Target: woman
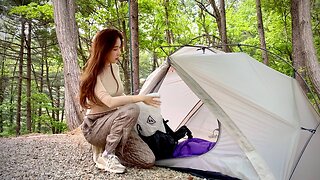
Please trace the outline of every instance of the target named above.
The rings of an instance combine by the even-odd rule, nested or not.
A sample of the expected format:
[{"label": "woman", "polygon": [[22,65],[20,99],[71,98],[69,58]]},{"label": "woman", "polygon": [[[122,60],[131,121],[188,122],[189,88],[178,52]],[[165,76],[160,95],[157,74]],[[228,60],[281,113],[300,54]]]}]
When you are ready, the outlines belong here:
[{"label": "woman", "polygon": [[[91,47],[91,53],[81,78],[80,91],[80,103],[87,111],[82,128],[83,133],[86,139],[94,148],[94,160],[97,167],[113,173],[122,173],[126,170],[124,165],[136,166],[144,168],[151,168],[154,164],[155,158],[152,152],[147,145],[142,140],[132,128],[136,123],[139,113],[139,108],[135,103],[140,102],[157,107],[160,105],[160,101],[156,98],[150,96],[140,95],[124,95],[123,88],[119,73],[119,68],[116,63],[120,57],[123,37],[119,31],[114,29],[104,29],[96,34]],[[97,149],[104,149],[103,153],[97,155]]]}]

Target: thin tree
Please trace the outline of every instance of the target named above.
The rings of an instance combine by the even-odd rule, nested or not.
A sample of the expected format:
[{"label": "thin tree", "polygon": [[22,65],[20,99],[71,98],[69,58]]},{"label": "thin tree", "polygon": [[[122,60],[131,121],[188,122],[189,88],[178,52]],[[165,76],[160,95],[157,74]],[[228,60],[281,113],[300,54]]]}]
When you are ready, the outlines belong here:
[{"label": "thin tree", "polygon": [[76,24],[75,17],[75,0],[53,0],[54,14],[54,19],[56,27],[56,32],[59,44],[63,59],[64,65],[64,80],[65,102],[65,106],[67,125],[70,130],[77,128],[83,120],[83,116],[81,112],[80,105],[78,98],[79,88],[79,80],[80,70],[79,66],[77,62],[77,43],[78,37]]},{"label": "thin tree", "polygon": [[210,46],[211,42],[212,44],[209,31],[207,24],[206,26],[206,17],[204,13],[203,9],[200,8],[199,16],[201,21],[200,21],[202,25],[203,30],[205,33],[205,37],[207,41],[207,42]]},{"label": "thin tree", "polygon": [[[54,102],[55,101],[53,95],[53,89],[51,85],[50,76],[50,67],[48,62],[48,58],[45,58],[45,62],[46,78],[46,82],[49,95],[49,97],[51,101],[51,106],[54,107],[55,107]],[[55,112],[53,107],[50,113],[49,112],[48,108],[47,111],[48,116],[50,116],[51,113],[51,115],[52,120],[53,120],[57,119],[55,117]],[[53,122],[51,122],[51,128],[53,135],[56,131],[55,126],[54,127]]]},{"label": "thin tree", "polygon": [[200,8],[216,19],[217,24],[219,33],[221,40],[222,46],[222,50],[226,52],[230,52],[231,50],[227,44],[228,44],[227,31],[226,24],[225,5],[225,1],[223,0],[219,0],[219,9],[218,6],[216,4],[215,0],[209,0],[209,2],[211,6],[213,9],[212,14],[206,7],[206,5],[201,2],[197,0],[195,0],[198,4]]},{"label": "thin tree", "polygon": [[25,32],[25,19],[23,18],[21,18],[21,27],[20,44],[19,63],[18,87],[17,94],[17,103],[16,122],[16,134],[17,136],[20,135],[21,125],[21,108],[22,90],[23,71],[23,65],[24,51],[25,35],[24,30]]},{"label": "thin tree", "polygon": [[214,0],[210,0],[212,7],[213,5],[216,12],[216,14],[221,14],[217,16],[220,17],[220,21],[219,19],[218,24],[220,24],[220,28],[219,29],[221,37],[222,43],[222,47],[223,51],[228,52],[230,52],[230,50],[228,46],[227,47],[228,42],[227,35],[226,18],[225,9],[225,2],[224,0],[220,0],[220,12],[214,3],[212,2],[216,2]]},{"label": "thin tree", "polygon": [[[43,88],[44,82],[43,78],[44,74],[44,56],[45,52],[44,52],[46,49],[46,47],[41,47],[42,51],[41,49],[42,54],[41,52],[40,70],[39,81],[40,82],[39,89],[39,93],[43,93]],[[41,125],[42,127],[41,123],[42,109],[42,102],[38,102],[41,104],[39,104],[38,115],[39,119],[37,123],[37,128],[36,128],[38,133],[42,132],[41,131]],[[46,40],[42,40],[44,41],[44,46],[46,46]]]},{"label": "thin tree", "polygon": [[138,25],[138,1],[136,0],[132,0],[129,5],[130,7],[130,19],[131,39],[131,52],[132,62],[132,75],[133,89],[133,94],[138,94],[139,88],[139,45],[138,38],[139,40]]},{"label": "thin tree", "polygon": [[[0,85],[0,104],[3,104],[5,97],[5,92],[9,82],[9,78],[5,73],[5,62],[7,58],[7,48],[3,48],[3,54],[1,59],[0,70],[1,68]],[[0,132],[1,134],[4,130],[4,124],[5,120],[3,116],[3,111],[1,107],[0,110]],[[7,37],[5,33],[4,35],[4,39],[6,42]]]},{"label": "thin tree", "polygon": [[[262,16],[261,6],[261,2],[260,0],[256,0],[256,7],[257,19],[258,33],[259,31],[260,46],[261,48],[266,50],[266,43],[265,39],[264,28]],[[266,65],[270,64],[269,63],[268,55],[266,51],[262,50],[262,55],[263,63]]]},{"label": "thin tree", "polygon": [[27,131],[30,133],[32,132],[31,127],[32,127],[31,112],[31,36],[32,30],[31,32],[32,25],[31,20],[28,20],[28,32],[26,44],[27,46],[27,81],[26,86],[27,84],[26,95],[26,109],[27,113],[26,120]]},{"label": "thin tree", "polygon": [[[127,23],[125,18],[121,17],[120,13],[119,12],[118,0],[115,0],[115,4],[117,17],[118,28],[122,30],[123,40],[123,49],[121,49],[122,53],[121,52],[122,57],[122,61],[120,63],[123,70],[124,80],[123,78],[124,84],[124,90],[125,94],[129,94],[130,92],[130,76],[131,72],[129,67],[130,67],[129,61],[130,57],[129,58],[130,52],[128,45],[127,27],[126,26]],[[120,8],[126,5],[125,4],[125,3],[120,3]]]},{"label": "thin tree", "polygon": [[166,40],[169,45],[172,44],[173,44],[174,38],[173,40],[173,35],[170,25],[171,25],[169,19],[169,2],[170,4],[169,0],[165,0],[164,2],[165,14],[165,19],[166,31],[165,29],[166,36]]},{"label": "thin tree", "polygon": [[[56,86],[57,99],[56,104],[56,113],[55,111],[57,121],[59,121],[60,113],[60,83],[57,83]],[[61,127],[59,130],[58,128],[58,133],[61,133],[62,132]]]},{"label": "thin tree", "polygon": [[[4,99],[4,95],[6,86],[6,82],[8,81],[7,75],[6,77],[4,73],[5,66],[5,62],[4,64],[5,60],[6,56],[5,57],[6,50],[7,49],[3,48],[3,53],[2,60],[0,66],[1,71],[0,82],[0,104],[3,104]],[[4,129],[3,130],[4,120],[2,114],[3,114],[2,109],[1,107],[0,112],[0,133],[2,133]]]},{"label": "thin tree", "polygon": [[122,31],[124,39],[123,41],[124,47],[124,53],[122,53],[123,60],[122,61],[122,66],[124,74],[124,89],[127,94],[130,92],[130,83],[132,80],[132,78],[130,82],[130,66],[129,62],[130,56],[129,58],[130,51],[128,45],[128,40],[126,30],[127,29],[126,25],[126,21],[124,19],[122,22]]}]

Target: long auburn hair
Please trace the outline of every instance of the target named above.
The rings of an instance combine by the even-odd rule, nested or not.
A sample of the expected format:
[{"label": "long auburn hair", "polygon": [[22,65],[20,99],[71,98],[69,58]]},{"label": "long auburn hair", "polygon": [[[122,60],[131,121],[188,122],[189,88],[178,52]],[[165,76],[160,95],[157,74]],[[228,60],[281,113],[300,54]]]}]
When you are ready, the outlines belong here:
[{"label": "long auburn hair", "polygon": [[[97,77],[103,70],[107,62],[106,59],[107,56],[111,51],[115,45],[117,39],[120,38],[122,47],[123,36],[118,30],[114,29],[105,29],[98,32],[94,38],[91,47],[90,52],[90,56],[84,68],[84,70],[81,76],[80,87],[80,105],[85,108],[90,108],[89,100],[92,104],[102,105],[103,103],[95,96],[94,92],[95,84],[96,86]],[[113,77],[116,81],[117,85],[118,90],[119,85],[114,75],[112,69],[110,65]]]}]

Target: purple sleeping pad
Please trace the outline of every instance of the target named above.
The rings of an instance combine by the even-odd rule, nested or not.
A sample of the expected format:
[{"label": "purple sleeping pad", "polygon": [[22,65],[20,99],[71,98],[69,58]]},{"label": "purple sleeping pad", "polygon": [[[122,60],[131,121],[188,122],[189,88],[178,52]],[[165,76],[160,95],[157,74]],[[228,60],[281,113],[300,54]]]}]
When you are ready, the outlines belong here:
[{"label": "purple sleeping pad", "polygon": [[174,152],[173,151],[173,156],[174,158],[183,157],[187,157],[199,155],[203,154],[207,152],[213,148],[215,144],[215,142],[211,142],[203,139],[197,138],[191,138],[184,141],[183,141],[176,146]]}]

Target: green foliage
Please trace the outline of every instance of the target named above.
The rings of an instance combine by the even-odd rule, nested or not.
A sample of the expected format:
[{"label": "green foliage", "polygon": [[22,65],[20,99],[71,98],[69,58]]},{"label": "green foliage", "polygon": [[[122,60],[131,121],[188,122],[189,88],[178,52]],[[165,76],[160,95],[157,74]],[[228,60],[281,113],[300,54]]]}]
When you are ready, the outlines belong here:
[{"label": "green foliage", "polygon": [[320,0],[313,0],[312,2],[311,0],[313,7],[312,5],[312,10],[311,14],[312,18],[312,25],[313,29],[314,41],[315,48],[317,52],[318,61],[320,62],[320,30]]},{"label": "green foliage", "polygon": [[33,109],[45,108],[49,110],[53,110],[54,108],[52,107],[50,98],[44,93],[34,92],[31,97],[31,102]]},{"label": "green foliage", "polygon": [[15,132],[14,127],[9,127],[11,128],[7,128],[2,132],[0,133],[0,137],[11,137],[15,135]]},{"label": "green foliage", "polygon": [[2,102],[4,103],[0,104],[0,107],[2,115],[2,119],[3,127],[4,131],[0,133],[0,137],[6,137],[10,136],[15,135],[15,124],[12,124],[10,121],[10,110],[15,108],[15,104],[13,104],[9,102]]},{"label": "green foliage", "polygon": [[[290,10],[290,6],[287,2],[283,1],[276,1],[268,2],[262,1],[262,11],[265,34],[267,49],[283,58],[290,64],[291,46],[291,23]],[[258,48],[260,47],[260,43],[258,34],[257,29],[257,22],[255,4],[255,0],[248,0],[240,3],[235,6],[238,8],[229,8],[227,11],[227,27],[229,39],[230,43],[237,43],[251,45],[257,48],[247,47],[242,47],[242,50],[261,62],[262,62],[261,52]],[[292,67],[278,58],[269,53],[270,62],[269,66],[281,72],[290,76],[292,75],[293,71]],[[234,51],[239,51],[239,48],[233,48]],[[277,6],[281,3],[281,7]]]},{"label": "green foliage", "polygon": [[42,132],[49,132],[53,129],[55,129],[59,132],[65,132],[67,129],[67,124],[65,122],[61,122],[54,119],[50,116],[48,114],[44,114],[40,116],[37,116],[33,117],[33,120],[35,124],[36,124],[40,122],[42,125]]},{"label": "green foliage", "polygon": [[23,16],[27,18],[28,19],[36,19],[46,21],[53,21],[53,6],[48,4],[40,5],[33,2],[27,5],[14,7],[10,10],[10,14],[14,14]]},{"label": "green foliage", "polygon": [[[10,80],[17,77],[17,61],[20,48],[20,21],[18,17],[23,17],[33,22],[32,35],[32,61],[34,73],[32,79],[32,116],[33,128],[37,128],[37,123],[41,124],[41,132],[64,131],[67,127],[66,123],[56,119],[52,113],[63,109],[56,106],[58,95],[57,87],[63,88],[63,62],[58,45],[53,22],[53,5],[44,1],[24,1],[24,5],[15,6],[12,2],[6,1],[9,14],[1,13],[2,17],[6,17],[5,21],[1,22],[1,31],[5,33],[0,42],[0,53],[8,54],[0,60],[5,62],[2,78],[7,78],[3,94],[5,99],[0,105],[4,130],[0,136],[7,136],[15,134],[16,98],[17,79]],[[219,38],[217,24],[215,18],[200,9],[194,0],[139,0],[139,37],[140,59],[140,76],[142,80],[152,72],[155,58],[159,64],[165,60],[167,53],[171,52],[177,48],[164,48],[166,53],[161,50],[161,46],[193,44],[200,44],[209,45],[206,38],[195,38],[204,34],[209,34]],[[88,56],[92,38],[101,28],[114,27],[124,32],[128,41],[130,37],[128,2],[112,1],[113,0],[103,1],[99,0],[95,1],[77,0],[76,22],[79,28],[79,65],[83,66]],[[287,64],[277,57],[269,54],[270,61],[269,66],[274,69],[290,76],[293,74],[290,58],[292,50],[291,39],[291,27],[290,0],[261,0],[262,12],[267,49],[285,59]],[[228,42],[234,44],[247,44],[251,46],[241,46],[242,51],[262,62],[259,38],[257,28],[257,22],[255,0],[239,0],[237,1],[226,1],[226,13]],[[315,47],[320,57],[320,33],[319,29],[320,15],[320,0],[312,0],[312,19]],[[22,122],[22,133],[26,133],[25,118],[26,96],[25,78],[23,85]],[[48,74],[43,73],[44,84],[43,93],[39,93],[39,81],[42,64],[46,70],[45,61],[48,65]],[[173,43],[168,43],[166,37],[167,32],[171,32]],[[207,1],[202,0],[209,12],[213,11]],[[233,46],[232,51],[240,51],[239,47]],[[52,91],[53,101],[49,95],[49,86]],[[63,91],[58,98],[63,99]],[[130,52],[124,52],[127,58]],[[40,108],[42,113],[38,113]],[[49,82],[45,81],[48,77]]]}]

